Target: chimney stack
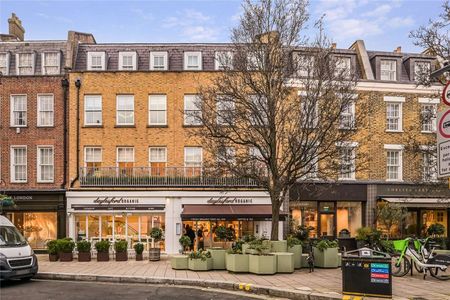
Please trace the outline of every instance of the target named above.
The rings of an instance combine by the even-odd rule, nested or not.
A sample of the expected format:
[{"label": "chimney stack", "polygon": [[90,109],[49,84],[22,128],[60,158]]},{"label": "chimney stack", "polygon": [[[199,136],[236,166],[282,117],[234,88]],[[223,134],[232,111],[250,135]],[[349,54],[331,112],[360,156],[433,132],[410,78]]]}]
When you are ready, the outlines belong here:
[{"label": "chimney stack", "polygon": [[394,51],[394,53],[401,53],[401,46],[398,46]]},{"label": "chimney stack", "polygon": [[9,27],[9,35],[15,36],[19,41],[23,41],[24,39],[24,37],[25,29],[23,28],[21,20],[17,17],[15,13],[12,13],[11,18],[8,19]]},{"label": "chimney stack", "polygon": [[335,50],[337,47],[337,43],[332,43],[331,45],[331,49]]}]

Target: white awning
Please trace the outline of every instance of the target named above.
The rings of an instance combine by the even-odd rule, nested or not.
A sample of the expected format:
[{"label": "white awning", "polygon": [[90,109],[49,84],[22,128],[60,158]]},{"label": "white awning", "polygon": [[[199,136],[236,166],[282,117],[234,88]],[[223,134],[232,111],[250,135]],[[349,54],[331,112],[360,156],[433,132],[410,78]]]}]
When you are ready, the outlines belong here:
[{"label": "white awning", "polygon": [[407,207],[417,207],[428,208],[426,207],[435,208],[450,208],[450,198],[400,198],[388,197],[384,197],[381,199],[391,203],[397,203]]}]

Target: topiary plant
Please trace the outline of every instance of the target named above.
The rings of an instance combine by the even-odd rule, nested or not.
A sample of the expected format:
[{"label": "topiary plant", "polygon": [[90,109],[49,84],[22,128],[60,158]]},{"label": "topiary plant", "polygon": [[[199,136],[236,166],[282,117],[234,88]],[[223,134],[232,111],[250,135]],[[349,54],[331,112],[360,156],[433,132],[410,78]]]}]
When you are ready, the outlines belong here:
[{"label": "topiary plant", "polygon": [[58,246],[57,240],[50,240],[46,243],[47,249],[49,254],[53,255],[57,255],[59,251]]},{"label": "topiary plant", "polygon": [[179,242],[182,247],[183,253],[185,252],[187,247],[191,246],[191,241],[189,237],[185,235],[184,235],[180,237]]},{"label": "topiary plant", "polygon": [[144,249],[144,244],[140,243],[136,243],[133,247],[137,255],[138,253],[139,255],[143,253]]},{"label": "topiary plant", "polygon": [[111,243],[107,240],[101,240],[95,243],[95,247],[98,252],[100,252],[104,253],[109,252],[110,244]]},{"label": "topiary plant", "polygon": [[59,252],[66,253],[70,253],[74,250],[75,246],[75,244],[72,239],[66,238],[62,238],[64,239],[58,239],[57,242],[57,247]]},{"label": "topiary plant", "polygon": [[88,240],[83,240],[76,243],[76,244],[78,252],[81,252],[85,253],[90,252],[91,248],[91,242],[87,241]]},{"label": "topiary plant", "polygon": [[125,240],[116,240],[114,244],[114,248],[116,252],[122,252],[122,253],[127,251],[128,247],[128,242]]},{"label": "topiary plant", "polygon": [[154,240],[156,242],[158,242],[164,239],[163,233],[162,229],[155,227],[151,229],[150,235]]},{"label": "topiary plant", "polygon": [[445,233],[445,226],[439,223],[435,223],[433,224],[432,224],[428,227],[427,232],[428,235],[433,237],[437,236],[442,235]]}]

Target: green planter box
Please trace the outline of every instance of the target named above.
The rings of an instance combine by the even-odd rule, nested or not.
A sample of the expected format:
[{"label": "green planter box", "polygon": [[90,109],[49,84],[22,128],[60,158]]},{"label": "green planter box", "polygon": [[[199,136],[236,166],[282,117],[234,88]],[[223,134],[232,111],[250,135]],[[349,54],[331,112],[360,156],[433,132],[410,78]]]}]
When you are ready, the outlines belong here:
[{"label": "green planter box", "polygon": [[171,265],[172,269],[181,270],[189,269],[188,268],[188,256],[186,255],[175,255],[171,257]]},{"label": "green planter box", "polygon": [[249,255],[249,271],[250,273],[259,274],[275,274],[277,270],[277,259],[275,255]]},{"label": "green planter box", "polygon": [[231,272],[240,273],[245,272],[243,273],[249,272],[249,255],[247,254],[228,254],[227,252],[226,257],[226,269]]},{"label": "green planter box", "polygon": [[211,270],[213,266],[213,262],[212,258],[206,258],[206,260],[196,259],[188,259],[188,266],[189,270],[198,271],[204,271]]},{"label": "green planter box", "polygon": [[226,250],[222,248],[211,248],[207,250],[211,253],[211,255],[213,263],[213,267],[211,267],[215,270],[222,270],[226,269],[225,258]]},{"label": "green planter box", "polygon": [[287,242],[286,240],[283,240],[279,241],[270,241],[270,252],[287,252]]},{"label": "green planter box", "polygon": [[338,248],[332,248],[324,249],[324,251],[321,251],[315,247],[313,247],[314,255],[314,264],[316,267],[325,268],[337,268],[338,266]]},{"label": "green planter box", "polygon": [[289,252],[278,252],[274,253],[271,253],[276,256],[277,264],[277,273],[293,273],[295,269],[294,266],[294,254]]},{"label": "green planter box", "polygon": [[302,255],[302,245],[295,245],[292,247],[288,248],[288,250],[287,252],[293,253],[294,259],[294,265],[295,269],[298,269],[302,267],[301,261]]}]

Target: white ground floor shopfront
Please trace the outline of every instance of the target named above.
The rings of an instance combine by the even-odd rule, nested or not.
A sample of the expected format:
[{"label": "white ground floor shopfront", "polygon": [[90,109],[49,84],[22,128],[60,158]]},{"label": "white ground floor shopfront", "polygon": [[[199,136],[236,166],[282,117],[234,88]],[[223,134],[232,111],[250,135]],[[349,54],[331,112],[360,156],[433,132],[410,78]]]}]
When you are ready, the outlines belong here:
[{"label": "white ground floor shopfront", "polygon": [[[270,199],[266,192],[258,191],[112,191],[70,191],[66,193],[67,199],[68,230],[69,236],[75,240],[87,239],[93,242],[102,239],[113,241],[120,239],[127,240],[130,248],[137,242],[143,242],[146,248],[151,247],[152,241],[149,235],[152,228],[157,227],[163,229],[165,238],[159,245],[163,252],[170,254],[178,253],[181,248],[178,240],[185,232],[187,225],[197,233],[201,228],[205,247],[220,243],[214,235],[214,227],[221,225],[230,227],[234,230],[236,239],[246,234],[270,236],[271,228],[271,216]],[[283,236],[281,221],[279,237]]]}]

